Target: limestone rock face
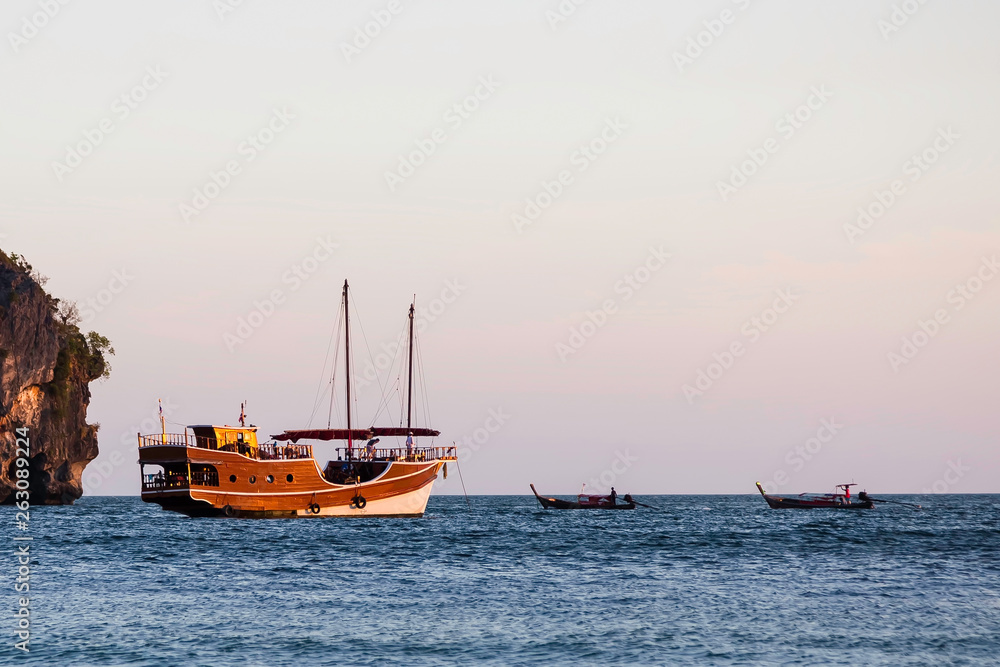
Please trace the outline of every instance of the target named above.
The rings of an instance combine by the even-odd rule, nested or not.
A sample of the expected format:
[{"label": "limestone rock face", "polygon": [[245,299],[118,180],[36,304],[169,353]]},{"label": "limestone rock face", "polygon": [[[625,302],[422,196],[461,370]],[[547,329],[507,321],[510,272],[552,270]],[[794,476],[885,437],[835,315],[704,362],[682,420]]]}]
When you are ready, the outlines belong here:
[{"label": "limestone rock face", "polygon": [[58,315],[59,301],[46,293],[23,259],[0,252],[0,503],[13,503],[16,478],[16,428],[27,428],[30,442],[29,488],[31,504],[71,504],[82,495],[81,476],[86,465],[98,455],[97,425],[86,424],[86,413],[90,399],[89,383],[105,374],[106,366],[103,353],[110,350],[106,340],[94,333],[84,336],[74,324],[72,316],[65,318]]}]

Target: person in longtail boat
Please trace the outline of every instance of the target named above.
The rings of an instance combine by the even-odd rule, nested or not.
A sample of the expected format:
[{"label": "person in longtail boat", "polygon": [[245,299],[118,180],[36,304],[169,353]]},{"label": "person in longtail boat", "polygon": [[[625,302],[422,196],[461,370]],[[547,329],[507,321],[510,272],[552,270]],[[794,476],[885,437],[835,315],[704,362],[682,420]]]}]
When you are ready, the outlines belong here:
[{"label": "person in longtail boat", "polygon": [[616,505],[617,495],[618,495],[616,491],[612,485],[610,496],[612,506]]}]

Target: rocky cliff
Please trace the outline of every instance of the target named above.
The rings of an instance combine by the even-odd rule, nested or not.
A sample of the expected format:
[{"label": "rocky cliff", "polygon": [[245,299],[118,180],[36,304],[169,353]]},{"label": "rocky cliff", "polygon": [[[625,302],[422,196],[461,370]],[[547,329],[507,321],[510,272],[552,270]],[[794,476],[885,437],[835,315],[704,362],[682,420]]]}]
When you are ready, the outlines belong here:
[{"label": "rocky cliff", "polygon": [[15,428],[27,427],[31,445],[29,487],[31,504],[71,504],[82,495],[81,476],[86,465],[98,455],[97,432],[99,426],[85,423],[90,398],[89,383],[109,372],[104,354],[114,354],[107,339],[93,332],[85,335],[78,329],[76,308],[51,297],[43,290],[44,281],[23,258],[0,251],[0,503],[11,503],[14,499],[16,444]]}]

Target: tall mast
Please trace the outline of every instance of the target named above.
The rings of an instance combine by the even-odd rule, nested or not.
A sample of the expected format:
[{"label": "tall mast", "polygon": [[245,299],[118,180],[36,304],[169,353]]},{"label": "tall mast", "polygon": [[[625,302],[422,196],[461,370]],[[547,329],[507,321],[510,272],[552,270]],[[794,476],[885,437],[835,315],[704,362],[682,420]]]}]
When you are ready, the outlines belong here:
[{"label": "tall mast", "polygon": [[345,279],[343,290],[344,313],[345,333],[345,354],[346,398],[346,407],[348,438],[348,450],[350,451],[353,446],[351,434],[351,406],[350,355],[349,322],[348,281]]},{"label": "tall mast", "polygon": [[414,305],[412,302],[409,311],[409,352],[408,356],[409,366],[408,372],[407,407],[407,429],[411,429],[412,409],[412,392],[413,370],[413,335],[414,313]]}]

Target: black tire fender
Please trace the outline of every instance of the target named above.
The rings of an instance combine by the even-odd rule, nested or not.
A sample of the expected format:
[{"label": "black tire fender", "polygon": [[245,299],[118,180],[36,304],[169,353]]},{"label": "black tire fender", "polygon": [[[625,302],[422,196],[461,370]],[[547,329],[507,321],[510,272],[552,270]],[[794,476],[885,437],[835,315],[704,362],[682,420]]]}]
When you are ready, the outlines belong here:
[{"label": "black tire fender", "polygon": [[356,507],[358,509],[363,509],[366,507],[367,501],[364,497],[359,494],[353,498],[351,503],[352,507]]},{"label": "black tire fender", "polygon": [[311,503],[308,508],[308,511],[313,514],[318,514],[320,510],[320,506],[319,505],[315,503]]},{"label": "black tire fender", "polygon": [[227,504],[222,508],[222,512],[224,516],[231,518],[236,516],[236,510],[231,505]]}]

